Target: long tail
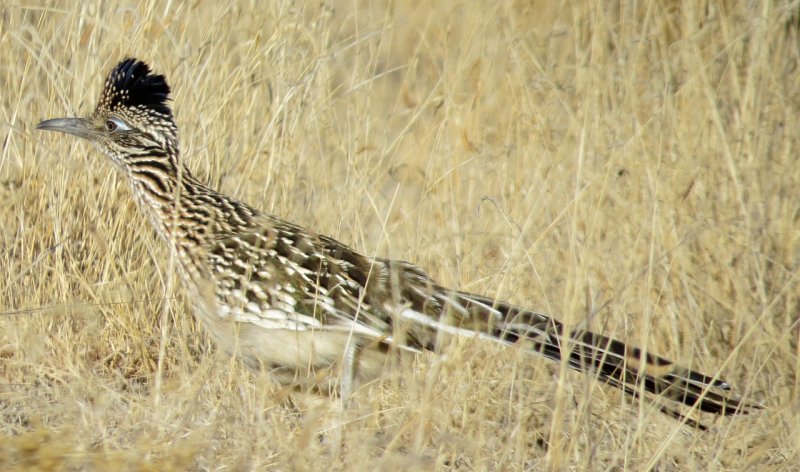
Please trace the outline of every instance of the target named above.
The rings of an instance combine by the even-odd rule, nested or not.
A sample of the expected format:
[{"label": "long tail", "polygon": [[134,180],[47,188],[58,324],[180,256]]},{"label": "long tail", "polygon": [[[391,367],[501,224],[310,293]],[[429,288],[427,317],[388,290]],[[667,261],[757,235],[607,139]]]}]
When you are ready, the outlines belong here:
[{"label": "long tail", "polygon": [[[495,322],[489,322],[491,336],[505,343],[514,344],[527,344],[536,353],[558,362],[564,361],[573,369],[593,375],[599,380],[618,388],[636,398],[643,391],[701,411],[722,415],[746,414],[753,410],[764,408],[759,404],[745,401],[732,393],[731,386],[723,380],[679,366],[670,361],[607,337],[586,331],[576,330],[566,336],[563,324],[548,316],[508,304],[461,292],[451,292],[447,295],[450,300],[459,299],[459,305],[471,313],[488,309]],[[686,417],[682,413],[667,407],[661,407],[665,414],[681,419],[698,428],[705,429],[702,425]]]}]

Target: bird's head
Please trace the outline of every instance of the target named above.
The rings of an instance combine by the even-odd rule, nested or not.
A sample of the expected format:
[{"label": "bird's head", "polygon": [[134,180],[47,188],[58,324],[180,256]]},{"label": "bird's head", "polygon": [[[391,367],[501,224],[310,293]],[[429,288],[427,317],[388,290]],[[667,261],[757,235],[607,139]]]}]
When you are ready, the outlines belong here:
[{"label": "bird's head", "polygon": [[91,141],[117,165],[125,170],[138,157],[150,156],[177,157],[177,129],[168,102],[170,90],[163,75],[152,74],[148,64],[129,57],[121,62],[108,75],[99,101],[93,113],[85,118],[59,118],[42,121],[37,125],[37,129],[56,131],[74,135]]}]

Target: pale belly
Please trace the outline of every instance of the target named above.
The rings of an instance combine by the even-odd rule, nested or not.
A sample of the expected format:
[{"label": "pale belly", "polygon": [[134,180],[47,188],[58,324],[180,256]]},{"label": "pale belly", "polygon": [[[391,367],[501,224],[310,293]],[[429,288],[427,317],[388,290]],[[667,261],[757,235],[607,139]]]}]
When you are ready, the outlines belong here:
[{"label": "pale belly", "polygon": [[386,367],[388,349],[385,345],[349,332],[308,329],[309,330],[268,329],[253,323],[236,321],[219,316],[215,310],[209,314],[203,307],[195,306],[195,313],[197,318],[218,348],[239,359],[251,370],[267,372],[271,378],[280,383],[332,392],[337,391],[345,356],[349,346],[356,346],[353,370],[355,384],[361,384],[379,377]]}]

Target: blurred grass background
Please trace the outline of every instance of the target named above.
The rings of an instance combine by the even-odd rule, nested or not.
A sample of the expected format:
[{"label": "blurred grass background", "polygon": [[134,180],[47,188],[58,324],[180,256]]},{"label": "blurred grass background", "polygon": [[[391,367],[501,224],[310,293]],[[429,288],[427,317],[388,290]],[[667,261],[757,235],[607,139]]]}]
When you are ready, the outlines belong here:
[{"label": "blurred grass background", "polygon": [[[800,402],[798,398],[798,300],[800,168],[797,164],[799,92],[798,2],[644,0],[639,2],[567,1],[435,2],[240,2],[29,2],[0,4],[0,300],[0,464],[4,470],[699,470],[791,470],[800,464]],[[343,418],[329,399],[294,395],[216,352],[194,322],[167,263],[167,250],[136,209],[125,182],[93,148],[77,140],[34,131],[40,119],[90,113],[109,68],[130,54],[146,61],[170,82],[186,161],[200,178],[250,204],[335,237],[364,253],[413,260],[444,284],[496,296],[615,336],[729,381],[740,393],[768,405],[762,413],[731,419],[703,418],[711,431],[698,432],[660,414],[656,408],[534,357],[463,340],[446,357],[426,356],[392,367],[385,381],[361,388],[357,410]]]}]

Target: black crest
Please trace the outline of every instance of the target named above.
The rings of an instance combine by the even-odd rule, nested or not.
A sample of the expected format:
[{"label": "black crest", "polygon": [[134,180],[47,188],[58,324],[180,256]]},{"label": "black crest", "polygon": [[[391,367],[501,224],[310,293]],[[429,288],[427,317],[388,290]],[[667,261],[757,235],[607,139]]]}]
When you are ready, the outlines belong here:
[{"label": "black crest", "polygon": [[105,84],[99,106],[113,110],[129,107],[143,107],[163,115],[171,116],[171,111],[166,102],[169,98],[170,89],[163,75],[151,74],[151,69],[147,64],[134,58],[127,58],[119,63],[109,74]]}]

